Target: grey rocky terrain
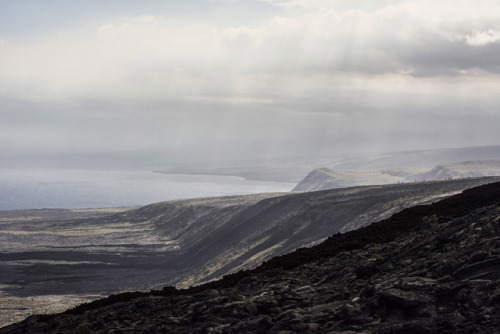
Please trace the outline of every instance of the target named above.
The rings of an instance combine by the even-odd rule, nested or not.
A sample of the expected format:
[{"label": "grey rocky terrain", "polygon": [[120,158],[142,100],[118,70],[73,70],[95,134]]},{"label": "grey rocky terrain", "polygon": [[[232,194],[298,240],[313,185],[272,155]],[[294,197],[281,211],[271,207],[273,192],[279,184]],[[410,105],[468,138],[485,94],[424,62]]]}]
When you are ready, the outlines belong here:
[{"label": "grey rocky terrain", "polygon": [[1,221],[0,283],[2,307],[2,325],[18,321],[31,314],[41,312],[55,312],[88,300],[123,291],[158,289],[169,284],[183,288],[209,281],[240,270],[253,268],[272,257],[288,253],[300,247],[313,245],[336,233],[350,231],[388,217],[405,208],[420,204],[430,203],[457,193],[464,189],[498,180],[494,178],[473,179],[379,186],[359,187],[307,193],[283,194],[271,194],[171,201],[118,212],[83,210],[54,210],[8,211],[0,213]]},{"label": "grey rocky terrain", "polygon": [[30,317],[23,322],[0,329],[1,334],[26,333],[310,333],[498,333],[500,324],[500,182],[471,189],[438,202],[406,209],[386,219],[355,231],[334,235],[313,248],[302,248],[289,254],[274,258],[255,269],[224,276],[223,279],[185,290],[167,287],[162,290],[121,294],[80,306],[60,314]]}]

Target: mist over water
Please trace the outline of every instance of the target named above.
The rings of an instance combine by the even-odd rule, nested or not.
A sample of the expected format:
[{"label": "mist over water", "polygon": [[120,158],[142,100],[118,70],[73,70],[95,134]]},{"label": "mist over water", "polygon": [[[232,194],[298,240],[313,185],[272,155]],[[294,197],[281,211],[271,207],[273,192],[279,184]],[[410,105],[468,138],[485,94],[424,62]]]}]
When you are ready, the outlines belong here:
[{"label": "mist over water", "polygon": [[39,170],[0,170],[0,210],[32,209],[45,208],[99,208],[144,205],[162,201],[189,198],[288,191],[296,185],[291,183],[252,181],[238,177],[226,176],[162,174],[149,171],[105,170]]}]

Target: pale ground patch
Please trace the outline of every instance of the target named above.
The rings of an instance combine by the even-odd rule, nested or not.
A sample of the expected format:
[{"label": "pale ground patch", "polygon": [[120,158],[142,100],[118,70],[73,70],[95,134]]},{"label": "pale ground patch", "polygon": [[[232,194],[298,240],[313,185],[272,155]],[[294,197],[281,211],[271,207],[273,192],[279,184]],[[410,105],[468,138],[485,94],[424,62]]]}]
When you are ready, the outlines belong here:
[{"label": "pale ground patch", "polygon": [[87,236],[102,235],[114,233],[127,232],[143,232],[152,230],[152,227],[148,226],[143,226],[135,224],[127,223],[121,223],[119,224],[107,224],[103,226],[96,226],[96,225],[88,227],[87,226],[79,227],[61,227],[57,230],[45,231],[35,230],[37,231],[14,230],[10,230],[3,232],[8,234],[17,235],[32,235],[47,234],[65,236],[72,237],[76,237],[84,235]]},{"label": "pale ground patch", "polygon": [[118,213],[127,211],[139,208],[139,206],[135,206],[133,207],[123,207],[107,208],[87,209],[72,209],[69,211],[75,212],[79,212],[90,213],[94,212],[105,213]]},{"label": "pale ground patch", "polygon": [[16,322],[22,321],[27,317],[34,314],[49,314],[62,312],[77,305],[105,297],[102,295],[56,295],[36,296],[24,298],[9,296],[0,293],[0,328]]}]

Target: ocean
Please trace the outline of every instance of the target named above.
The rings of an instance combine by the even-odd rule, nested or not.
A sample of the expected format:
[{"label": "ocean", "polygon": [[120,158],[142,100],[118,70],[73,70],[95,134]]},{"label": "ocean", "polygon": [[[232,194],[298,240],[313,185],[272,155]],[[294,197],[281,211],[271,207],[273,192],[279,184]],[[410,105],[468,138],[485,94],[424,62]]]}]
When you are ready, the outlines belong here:
[{"label": "ocean", "polygon": [[125,170],[50,170],[0,170],[0,210],[13,210],[51,208],[75,209],[80,208],[100,208],[144,205],[169,200],[205,197],[288,191],[294,188],[294,183],[254,181],[244,179],[239,177],[225,176],[169,174],[162,174],[149,171]]}]

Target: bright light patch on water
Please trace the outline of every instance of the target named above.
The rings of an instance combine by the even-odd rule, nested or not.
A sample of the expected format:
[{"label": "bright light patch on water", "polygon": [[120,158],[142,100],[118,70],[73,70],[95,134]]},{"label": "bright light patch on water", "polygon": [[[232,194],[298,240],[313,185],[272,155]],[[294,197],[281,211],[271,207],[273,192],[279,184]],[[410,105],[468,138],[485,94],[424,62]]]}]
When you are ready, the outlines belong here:
[{"label": "bright light patch on water", "polygon": [[296,185],[291,183],[252,181],[237,177],[225,176],[162,174],[146,171],[118,171],[82,170],[0,170],[0,210],[48,208],[65,208],[69,209],[84,208],[99,208],[142,205],[169,200],[191,198],[289,191]]}]

